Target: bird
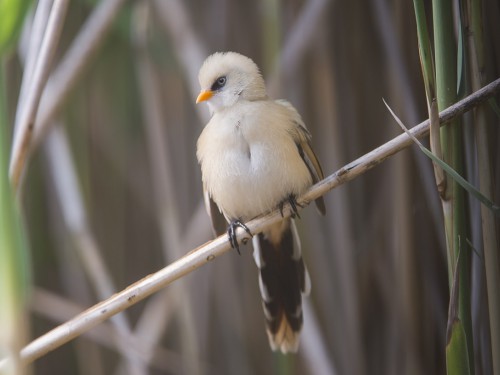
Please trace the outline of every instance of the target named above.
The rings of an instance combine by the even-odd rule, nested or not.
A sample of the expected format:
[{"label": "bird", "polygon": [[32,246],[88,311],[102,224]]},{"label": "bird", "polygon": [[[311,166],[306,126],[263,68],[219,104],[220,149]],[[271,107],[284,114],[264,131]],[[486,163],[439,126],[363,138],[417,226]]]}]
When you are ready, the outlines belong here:
[{"label": "bird", "polygon": [[[252,237],[253,255],[259,271],[259,283],[269,343],[272,350],[287,353],[297,352],[303,323],[302,298],[310,293],[310,278],[302,257],[301,245],[294,218],[298,217],[297,198],[310,187],[324,178],[323,171],[311,145],[311,136],[298,112],[287,100],[273,100],[268,97],[264,80],[257,65],[250,58],[235,52],[217,52],[207,57],[200,69],[198,77],[201,89],[195,103],[205,102],[208,106],[211,117],[198,138],[196,155],[201,168],[205,204],[216,236],[227,232],[231,246],[239,251],[236,233],[238,226],[253,236],[245,223],[258,216],[279,208],[283,219]],[[320,197],[314,201],[320,214],[325,215],[324,199]],[[283,207],[290,203],[292,213],[290,217],[283,217]]]}]

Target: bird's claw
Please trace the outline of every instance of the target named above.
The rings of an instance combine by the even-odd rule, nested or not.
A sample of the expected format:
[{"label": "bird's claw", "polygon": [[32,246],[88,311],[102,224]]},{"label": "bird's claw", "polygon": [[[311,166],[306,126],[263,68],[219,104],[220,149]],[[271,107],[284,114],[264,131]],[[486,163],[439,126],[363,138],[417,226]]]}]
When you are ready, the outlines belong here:
[{"label": "bird's claw", "polygon": [[285,203],[288,202],[290,205],[292,213],[291,212],[291,217],[294,218],[296,217],[300,219],[300,216],[298,212],[298,207],[302,208],[303,206],[298,203],[294,194],[291,194],[279,204],[279,208],[281,216],[284,217],[283,211]]},{"label": "bird's claw", "polygon": [[229,239],[230,244],[232,248],[237,250],[238,254],[242,255],[241,254],[239,248],[239,246],[236,235],[236,228],[239,227],[243,229],[249,236],[253,237],[253,235],[249,229],[244,223],[239,220],[233,220],[229,225],[227,231],[227,232]]}]

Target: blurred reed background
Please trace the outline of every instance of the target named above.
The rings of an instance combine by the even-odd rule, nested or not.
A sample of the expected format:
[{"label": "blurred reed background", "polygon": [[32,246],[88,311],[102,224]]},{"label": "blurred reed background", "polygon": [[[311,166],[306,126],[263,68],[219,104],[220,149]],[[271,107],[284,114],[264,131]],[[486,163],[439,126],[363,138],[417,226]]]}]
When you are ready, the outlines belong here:
[{"label": "blurred reed background", "polygon": [[[211,238],[210,224],[203,207],[200,171],[195,156],[195,142],[209,116],[206,107],[195,106],[198,70],[206,56],[216,51],[236,51],[251,57],[262,69],[271,97],[288,99],[300,111],[313,136],[313,145],[327,175],[401,132],[382,102],[383,97],[408,127],[428,118],[413,3],[393,0],[350,1],[306,0],[279,1],[177,0],[137,1],[110,0],[102,1],[80,0],[67,3],[64,25],[36,120],[45,130],[34,134],[37,145],[29,159],[20,194],[25,238],[29,246],[31,276],[28,303],[30,325],[24,339],[27,343],[96,303],[170,263]],[[431,163],[415,146],[394,156],[375,169],[326,195],[327,217],[319,217],[313,209],[307,207],[298,223],[313,290],[307,301],[304,330],[298,355],[273,354],[267,344],[255,266],[248,245],[239,257],[235,251],[223,256],[64,346],[34,362],[33,374],[443,374],[446,370],[445,348],[450,284],[442,210]],[[475,374],[493,374],[491,344],[479,205],[471,199],[466,223],[475,252],[471,255],[471,304]],[[2,146],[10,145],[26,55],[29,47],[34,10],[52,2],[46,0],[31,5],[18,23],[23,30],[2,56],[2,87],[5,105]],[[483,0],[481,14],[484,33],[484,84],[500,76],[500,4],[494,0]],[[463,116],[464,156],[468,180],[478,185],[473,114]],[[498,116],[486,105],[493,184],[500,177]],[[98,31],[97,14],[110,17],[109,27],[92,41],[77,36]],[[461,1],[454,1],[455,38],[458,34]],[[88,61],[79,56],[86,45],[96,49]],[[74,80],[64,76],[79,63],[83,65]],[[424,2],[432,35],[431,1]],[[498,203],[500,195],[496,188],[491,198]],[[473,90],[467,84],[462,95]],[[498,218],[493,226],[498,236]]]}]

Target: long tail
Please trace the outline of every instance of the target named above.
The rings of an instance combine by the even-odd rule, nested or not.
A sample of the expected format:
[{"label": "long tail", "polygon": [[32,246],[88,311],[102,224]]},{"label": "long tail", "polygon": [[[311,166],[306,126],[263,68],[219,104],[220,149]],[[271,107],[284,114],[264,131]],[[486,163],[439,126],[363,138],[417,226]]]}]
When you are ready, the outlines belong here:
[{"label": "long tail", "polygon": [[254,258],[260,272],[259,281],[267,327],[267,332],[271,348],[275,351],[279,349],[284,353],[297,351],[299,343],[299,336],[303,324],[302,303],[302,295],[308,295],[310,290],[310,281],[308,273],[302,258],[300,242],[295,224],[294,219],[285,219],[264,232],[253,237],[254,253]]}]

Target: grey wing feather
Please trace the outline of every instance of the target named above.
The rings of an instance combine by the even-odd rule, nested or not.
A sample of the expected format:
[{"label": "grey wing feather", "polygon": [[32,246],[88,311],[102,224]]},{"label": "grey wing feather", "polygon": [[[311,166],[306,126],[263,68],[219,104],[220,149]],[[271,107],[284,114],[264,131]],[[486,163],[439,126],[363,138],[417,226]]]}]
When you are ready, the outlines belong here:
[{"label": "grey wing feather", "polygon": [[[297,143],[297,145],[299,152],[311,175],[314,184],[322,180],[324,177],[322,169],[316,156],[309,143],[310,142],[304,142],[300,143]],[[316,207],[321,215],[326,215],[326,209],[323,197],[320,197],[315,200]]]},{"label": "grey wing feather", "polygon": [[212,227],[215,238],[216,237],[226,233],[227,227],[227,222],[224,216],[220,211],[217,205],[213,200],[210,195],[208,191],[204,189],[204,200],[206,209],[212,223]]},{"label": "grey wing feather", "polygon": [[[298,150],[311,175],[314,184],[324,179],[324,175],[320,164],[311,146],[311,136],[302,119],[294,107],[288,102],[284,100],[277,100],[276,103],[285,107],[292,113],[293,119],[296,125],[297,134],[294,134]],[[325,205],[323,197],[320,197],[315,200],[316,207],[321,215],[325,215],[326,211]]]}]

